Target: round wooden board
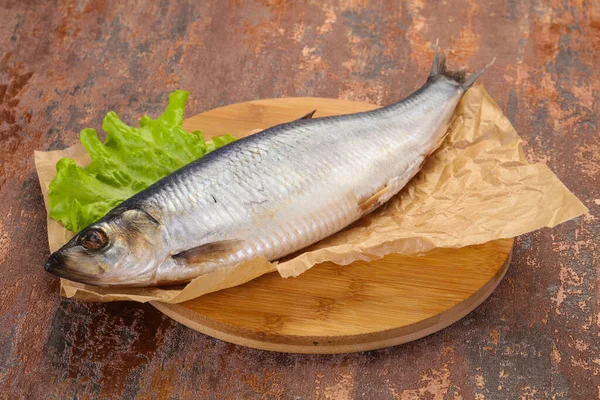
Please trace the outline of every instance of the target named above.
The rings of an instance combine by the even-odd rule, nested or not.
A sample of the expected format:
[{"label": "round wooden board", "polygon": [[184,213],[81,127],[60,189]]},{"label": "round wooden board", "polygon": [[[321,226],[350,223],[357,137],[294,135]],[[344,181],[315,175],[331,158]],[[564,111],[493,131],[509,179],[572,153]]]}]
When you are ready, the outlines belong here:
[{"label": "round wooden board", "polygon": [[[510,262],[514,239],[501,239],[481,245],[457,249],[437,249],[420,258],[393,254],[373,262],[356,262],[348,266],[339,266],[331,263],[319,264],[297,278],[283,279],[276,273],[267,274],[242,285],[206,295],[188,302],[172,305],[154,302],[153,306],[175,320],[193,329],[222,340],[259,349],[296,353],[341,353],[373,350],[408,342],[438,331],[462,318],[485,300],[502,280]],[[253,101],[218,108],[187,119],[183,125],[188,131],[201,129],[208,138],[226,133],[239,136],[298,118],[315,109],[315,117],[348,113],[373,109],[379,106],[364,103],[322,98],[284,98]]]}]

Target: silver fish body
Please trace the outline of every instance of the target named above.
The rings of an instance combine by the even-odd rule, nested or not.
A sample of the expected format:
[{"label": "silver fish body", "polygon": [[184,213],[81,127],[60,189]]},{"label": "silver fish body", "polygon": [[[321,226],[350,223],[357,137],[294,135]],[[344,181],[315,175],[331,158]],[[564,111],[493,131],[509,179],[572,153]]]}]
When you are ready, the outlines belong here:
[{"label": "silver fish body", "polygon": [[276,126],[228,145],[182,168],[121,204],[101,220],[87,228],[51,257],[45,268],[55,274],[81,282],[106,286],[148,286],[182,283],[212,271],[261,256],[269,260],[276,260],[332,235],[372,211],[398,193],[421,168],[425,160],[442,142],[458,102],[479,73],[467,79],[462,74],[445,70],[444,59],[436,56],[430,77],[422,88],[405,99],[389,106],[372,111],[340,116],[300,120]]}]

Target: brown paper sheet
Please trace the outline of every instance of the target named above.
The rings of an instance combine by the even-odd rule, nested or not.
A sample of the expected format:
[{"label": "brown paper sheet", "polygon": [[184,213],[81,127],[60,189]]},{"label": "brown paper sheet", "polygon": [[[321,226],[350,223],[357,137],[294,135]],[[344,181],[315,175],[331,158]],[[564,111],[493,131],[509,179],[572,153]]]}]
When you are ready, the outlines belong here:
[{"label": "brown paper sheet", "polygon": [[[102,288],[61,280],[61,295],[91,301],[115,301],[124,300],[178,303],[215,291],[244,283],[263,274],[277,270],[284,277],[296,276],[317,264],[328,261],[343,265],[359,260],[370,261],[394,252],[409,255],[422,254],[439,247],[455,248],[484,243],[496,239],[513,237],[545,227],[551,227],[586,213],[587,209],[545,165],[527,163],[522,150],[522,141],[500,109],[482,87],[478,86],[469,90],[459,104],[447,139],[442,147],[428,160],[423,169],[400,193],[380,209],[340,232],[276,264],[262,259],[257,259],[197,278],[183,287],[170,288],[120,289]],[[55,164],[62,157],[72,157],[81,165],[86,165],[90,161],[82,146],[78,144],[62,151],[35,152],[35,162],[47,210],[48,186],[55,174]],[[73,235],[60,224],[48,217],[48,238],[51,252],[57,250]]]}]

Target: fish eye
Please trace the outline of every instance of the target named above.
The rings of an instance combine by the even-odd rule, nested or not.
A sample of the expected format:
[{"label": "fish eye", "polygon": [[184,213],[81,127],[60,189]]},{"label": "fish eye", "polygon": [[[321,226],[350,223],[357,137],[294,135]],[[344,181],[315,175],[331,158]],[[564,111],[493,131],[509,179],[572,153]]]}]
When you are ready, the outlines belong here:
[{"label": "fish eye", "polygon": [[80,241],[81,245],[85,248],[89,250],[99,250],[103,248],[109,243],[108,236],[104,230],[97,228],[93,228],[81,234]]}]

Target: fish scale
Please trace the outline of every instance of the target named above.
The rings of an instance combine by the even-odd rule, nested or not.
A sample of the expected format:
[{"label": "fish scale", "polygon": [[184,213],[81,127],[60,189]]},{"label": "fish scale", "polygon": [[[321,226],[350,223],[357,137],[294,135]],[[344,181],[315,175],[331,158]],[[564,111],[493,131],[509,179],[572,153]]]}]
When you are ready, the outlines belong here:
[{"label": "fish scale", "polygon": [[[262,181],[270,199],[255,208],[255,215],[267,214],[260,225],[256,226],[256,218],[247,218],[247,214],[236,212],[237,198],[250,197],[250,191],[241,190],[235,194],[228,186],[232,183],[222,177],[211,181],[203,188],[205,194],[228,200],[215,205],[221,218],[222,227],[217,234],[211,226],[210,233],[198,222],[202,218],[178,218],[180,214],[171,217],[166,224],[172,231],[170,237],[179,237],[178,232],[183,226],[186,232],[196,232],[177,246],[174,251],[196,246],[203,241],[200,237],[210,241],[242,240],[250,248],[255,247],[262,248],[269,260],[279,258],[306,245],[319,240],[339,230],[342,223],[347,224],[339,216],[335,218],[328,212],[318,212],[322,206],[332,207],[343,200],[343,196],[353,193],[357,199],[386,185],[393,177],[401,176],[403,171],[393,171],[369,182],[346,183],[346,192],[327,200],[327,186],[332,185],[337,191],[341,185],[334,184],[337,177],[346,182],[355,171],[369,171],[358,175],[364,180],[373,178],[372,170],[381,171],[384,164],[389,164],[390,160],[377,158],[381,148],[392,142],[401,143],[395,147],[401,147],[413,137],[397,127],[404,121],[414,124],[414,118],[402,118],[402,114],[391,108],[384,116],[382,125],[378,130],[377,123],[371,123],[367,132],[362,125],[355,127],[347,123],[344,132],[333,133],[337,118],[301,122],[303,126],[295,132],[287,130],[285,124],[265,134],[280,135],[283,141],[261,140],[262,149],[251,144],[253,151],[262,156],[257,168],[243,158],[244,144],[241,140],[229,146],[230,155],[224,159],[237,170],[243,171],[242,176],[250,182]],[[283,239],[281,224],[299,219],[296,212],[303,209],[307,211],[312,208],[313,213],[306,212],[308,226],[312,225],[305,239],[295,238],[297,246]],[[337,142],[330,137],[338,135],[337,141],[352,135],[355,143],[351,146],[339,146],[350,156],[345,160],[336,156],[334,168],[322,154],[329,150],[318,138],[325,135],[330,136],[326,141]],[[313,201],[313,207],[305,205],[306,195],[294,201],[295,192],[305,190],[308,185],[312,188],[306,192],[326,197],[320,201]],[[418,153],[398,163],[400,170],[419,161],[425,155]],[[348,221],[352,222],[360,217],[357,202],[355,210],[345,210]],[[213,169],[209,163],[202,163],[205,168],[220,170],[231,167],[218,162],[218,158],[214,157],[215,163]],[[286,145],[285,137],[302,135],[304,142],[290,141],[290,145]],[[316,180],[323,177],[318,171],[331,170],[335,170],[330,179]],[[215,210],[200,207],[195,210],[194,215],[209,214]],[[430,96],[424,96],[421,102],[411,101],[406,106],[420,105],[432,100]],[[291,154],[292,161],[279,165],[282,153]],[[153,206],[151,213],[160,215],[160,203]],[[286,179],[287,171],[303,171],[289,174],[297,179]],[[454,107],[447,113],[444,132]],[[431,140],[433,146],[437,141],[437,134]],[[206,272],[207,265],[197,266]],[[405,140],[398,138],[399,134],[406,135]],[[221,263],[215,263],[212,268],[218,268]],[[400,118],[394,119],[394,114],[400,114]],[[389,125],[395,125],[395,129],[388,129]],[[454,97],[459,98],[454,87]],[[250,246],[254,241],[259,246]],[[315,150],[309,155],[312,146]],[[205,175],[198,171],[197,175]]]},{"label": "fish scale", "polygon": [[[231,143],[180,169],[127,200],[107,214],[104,218],[85,229],[51,257],[45,268],[61,276],[86,283],[108,286],[147,286],[181,283],[210,272],[261,256],[271,260],[277,260],[328,237],[379,207],[399,192],[420,169],[424,161],[442,142],[459,100],[483,70],[467,78],[463,73],[446,70],[444,58],[436,54],[430,76],[422,87],[404,100],[372,111],[339,116],[299,120],[279,125]],[[93,236],[95,249],[83,248],[89,235]]]}]

